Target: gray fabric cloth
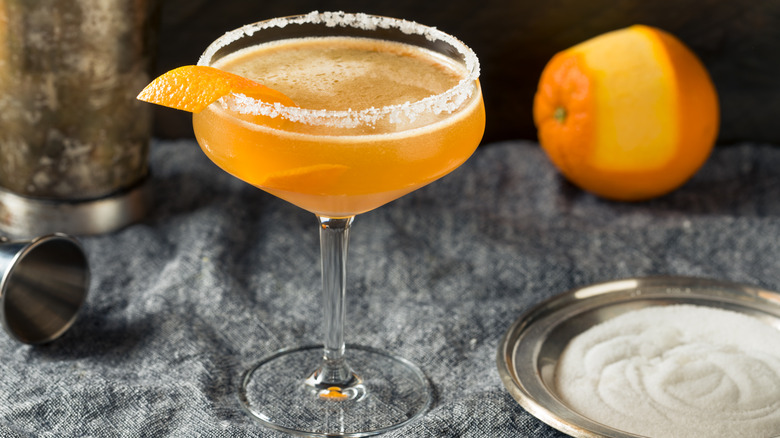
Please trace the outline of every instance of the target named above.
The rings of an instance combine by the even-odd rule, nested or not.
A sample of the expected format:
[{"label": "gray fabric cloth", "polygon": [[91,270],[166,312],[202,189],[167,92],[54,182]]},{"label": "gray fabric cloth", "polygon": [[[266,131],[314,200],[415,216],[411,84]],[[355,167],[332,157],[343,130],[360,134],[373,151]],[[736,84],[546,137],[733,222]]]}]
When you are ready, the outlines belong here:
[{"label": "gray fabric cloth", "polygon": [[[692,275],[747,283],[780,290],[780,149],[767,144],[720,147],[693,180],[671,195],[644,203],[610,203],[578,190],[560,178],[535,143],[518,141],[483,145],[465,165],[440,181],[357,218],[352,229],[349,260],[347,341],[393,351],[419,364],[433,383],[437,399],[425,417],[388,437],[564,437],[516,404],[499,379],[495,355],[500,338],[519,315],[537,302],[577,286],[624,277],[663,274]],[[0,436],[240,437],[285,436],[256,425],[240,408],[235,392],[241,372],[260,358],[280,348],[320,342],[318,233],[314,216],[230,177],[210,163],[193,141],[154,142],[151,152],[153,208],[146,220],[112,234],[82,238],[93,273],[90,295],[76,324],[59,341],[32,348],[0,335]]]}]

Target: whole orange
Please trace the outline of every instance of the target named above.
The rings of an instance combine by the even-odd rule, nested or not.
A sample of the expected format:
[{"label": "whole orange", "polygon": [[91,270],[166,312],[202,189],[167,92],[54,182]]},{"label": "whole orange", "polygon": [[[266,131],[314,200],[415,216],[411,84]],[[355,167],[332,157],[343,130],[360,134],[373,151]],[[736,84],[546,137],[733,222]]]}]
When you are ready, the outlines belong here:
[{"label": "whole orange", "polygon": [[543,69],[533,105],[533,113],[540,143],[553,163],[567,179],[581,188],[608,199],[627,201],[645,200],[668,193],[686,182],[706,161],[715,143],[719,124],[719,110],[716,90],[707,71],[696,55],[677,38],[666,32],[649,26],[637,25],[600,35],[556,54]]}]

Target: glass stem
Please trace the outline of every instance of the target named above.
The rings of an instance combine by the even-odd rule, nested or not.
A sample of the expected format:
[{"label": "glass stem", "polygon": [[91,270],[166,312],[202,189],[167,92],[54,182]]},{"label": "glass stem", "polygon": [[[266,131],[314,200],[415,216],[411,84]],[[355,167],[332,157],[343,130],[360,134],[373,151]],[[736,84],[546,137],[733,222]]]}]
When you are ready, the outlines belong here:
[{"label": "glass stem", "polygon": [[332,387],[347,388],[356,384],[359,380],[352,371],[345,359],[344,327],[345,321],[345,297],[346,265],[349,229],[355,217],[341,218],[330,218],[318,216],[320,224],[321,262],[322,276],[322,301],[324,317],[324,338],[323,359],[321,365],[308,379],[307,383],[318,388],[328,388]]}]

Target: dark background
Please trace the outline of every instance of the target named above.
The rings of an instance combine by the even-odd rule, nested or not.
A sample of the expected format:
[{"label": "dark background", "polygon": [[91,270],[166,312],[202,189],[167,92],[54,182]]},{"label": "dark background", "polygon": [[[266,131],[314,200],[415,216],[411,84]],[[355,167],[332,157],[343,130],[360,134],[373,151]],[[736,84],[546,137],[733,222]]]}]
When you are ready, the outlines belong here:
[{"label": "dark background", "polygon": [[[162,0],[155,73],[159,74],[180,65],[194,64],[207,45],[224,32],[248,23],[279,16],[329,10],[370,13],[414,20],[457,36],[476,51],[482,63],[482,82],[488,115],[485,142],[507,139],[536,139],[536,132],[531,118],[532,100],[541,70],[554,53],[601,33],[639,23],[655,26],[673,33],[699,55],[712,76],[719,94],[721,109],[720,145],[747,140],[780,144],[780,0],[451,0],[447,1],[417,0],[338,0],[326,1],[304,0]],[[162,138],[193,137],[189,114],[158,107],[155,116],[155,135]]]}]

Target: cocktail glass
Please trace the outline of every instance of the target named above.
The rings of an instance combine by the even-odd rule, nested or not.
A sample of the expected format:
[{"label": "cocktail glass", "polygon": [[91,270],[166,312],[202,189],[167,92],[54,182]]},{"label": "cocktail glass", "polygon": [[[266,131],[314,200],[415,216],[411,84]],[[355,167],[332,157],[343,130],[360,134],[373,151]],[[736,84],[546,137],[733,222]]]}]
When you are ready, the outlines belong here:
[{"label": "cocktail glass", "polygon": [[344,341],[346,256],[349,230],[355,216],[396,199],[447,174],[465,162],[480,142],[484,129],[485,117],[478,77],[480,69],[475,54],[459,40],[433,28],[402,20],[360,14],[317,13],[258,22],[230,32],[210,45],[199,60],[199,65],[219,66],[222,59],[264,44],[292,39],[348,37],[407,44],[413,56],[426,57],[441,66],[441,71],[457,75],[452,87],[416,101],[366,107],[361,109],[315,109],[266,103],[239,94],[226,97],[193,116],[193,127],[200,146],[213,162],[231,174],[317,215],[321,243],[322,295],[324,345],[283,350],[257,363],[244,375],[239,392],[241,403],[250,415],[267,426],[299,435],[362,436],[380,433],[406,424],[426,411],[431,403],[431,385],[417,366],[403,358],[373,348],[350,345],[346,350]]}]

